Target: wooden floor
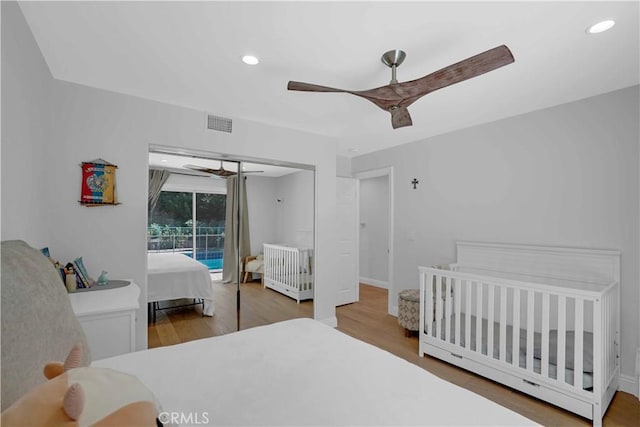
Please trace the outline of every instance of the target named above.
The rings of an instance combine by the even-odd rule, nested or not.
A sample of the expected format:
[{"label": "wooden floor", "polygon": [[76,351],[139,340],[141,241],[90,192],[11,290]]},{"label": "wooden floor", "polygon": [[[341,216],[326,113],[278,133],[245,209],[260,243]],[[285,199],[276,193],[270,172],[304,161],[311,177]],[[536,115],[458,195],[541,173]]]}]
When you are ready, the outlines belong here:
[{"label": "wooden floor", "polygon": [[[590,421],[464,370],[453,366],[434,358],[418,356],[418,340],[416,336],[406,337],[396,318],[387,314],[387,290],[360,284],[360,302],[337,308],[338,330],[390,352],[448,381],[475,392],[546,426],[590,426]],[[156,324],[148,327],[149,347],[168,345],[232,332],[236,330],[235,286],[214,283],[215,297],[215,317],[201,317],[201,307],[159,311]],[[258,281],[241,285],[241,325],[242,329],[300,317],[313,317],[313,305],[311,301],[298,304],[293,300],[269,289],[263,289]],[[618,391],[604,419],[604,426],[640,426],[640,402],[631,394]]]}]

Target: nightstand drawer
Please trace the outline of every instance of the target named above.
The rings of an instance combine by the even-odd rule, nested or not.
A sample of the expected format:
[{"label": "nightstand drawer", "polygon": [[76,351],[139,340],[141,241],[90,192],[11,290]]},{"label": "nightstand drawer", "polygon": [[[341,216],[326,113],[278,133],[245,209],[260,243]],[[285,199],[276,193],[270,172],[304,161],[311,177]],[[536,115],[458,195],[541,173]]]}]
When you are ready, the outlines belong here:
[{"label": "nightstand drawer", "polygon": [[70,294],[71,305],[85,333],[90,348],[92,359],[95,360],[135,351],[135,333],[136,311],[139,307],[138,299],[140,292],[139,288],[134,282],[124,287],[115,289],[99,290]]}]

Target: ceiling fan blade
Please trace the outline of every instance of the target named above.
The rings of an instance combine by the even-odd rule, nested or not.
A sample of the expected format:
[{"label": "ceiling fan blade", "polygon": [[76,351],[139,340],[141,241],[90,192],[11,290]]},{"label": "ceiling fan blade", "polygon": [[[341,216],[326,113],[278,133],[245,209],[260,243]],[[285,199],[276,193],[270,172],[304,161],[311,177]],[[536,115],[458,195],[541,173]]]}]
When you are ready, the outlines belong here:
[{"label": "ceiling fan blade", "polygon": [[200,172],[210,174],[215,174],[217,171],[217,169],[213,169],[201,166],[188,164],[183,166],[184,168],[189,169]]},{"label": "ceiling fan blade", "polygon": [[354,95],[365,99],[373,103],[383,110],[389,110],[390,107],[397,105],[402,99],[393,89],[390,85],[368,90],[358,91],[345,90],[307,83],[292,81],[290,81],[287,86],[288,90],[316,92],[322,92],[345,93]]},{"label": "ceiling fan blade", "polygon": [[184,168],[212,175],[221,177],[225,177],[232,176],[237,174],[236,172],[227,170],[222,167],[222,164],[220,169],[214,169],[196,165],[183,165]]},{"label": "ceiling fan blade", "polygon": [[215,172],[214,175],[222,177],[234,176],[237,175],[237,172],[226,170],[222,168]]},{"label": "ceiling fan blade", "polygon": [[401,127],[412,126],[412,120],[408,111],[406,107],[398,107],[390,110],[393,130]]},{"label": "ceiling fan blade", "polygon": [[502,45],[443,68],[426,76],[415,80],[404,82],[399,84],[399,91],[403,96],[402,106],[407,106],[426,94],[445,87],[476,77],[514,62],[514,58],[507,46]]},{"label": "ceiling fan blade", "polygon": [[294,81],[289,81],[287,87],[288,90],[298,91],[321,92],[350,92],[345,90],[323,86],[314,84]]},{"label": "ceiling fan blade", "polygon": [[471,57],[415,80],[399,83],[394,83],[368,90],[358,91],[353,91],[334,88],[313,84],[290,81],[286,87],[290,90],[316,92],[335,92],[351,94],[366,99],[382,109],[390,112],[392,116],[392,124],[394,129],[413,125],[407,107],[423,96],[436,90],[476,77],[514,62],[514,57],[507,46],[502,45]]}]

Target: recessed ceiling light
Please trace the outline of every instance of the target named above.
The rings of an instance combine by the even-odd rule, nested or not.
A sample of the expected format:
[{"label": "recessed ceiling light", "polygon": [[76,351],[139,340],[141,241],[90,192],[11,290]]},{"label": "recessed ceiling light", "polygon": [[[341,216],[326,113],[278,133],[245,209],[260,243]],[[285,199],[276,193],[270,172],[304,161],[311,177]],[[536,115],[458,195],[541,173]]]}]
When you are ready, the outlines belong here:
[{"label": "recessed ceiling light", "polygon": [[259,61],[257,57],[250,55],[246,55],[242,57],[242,61],[246,64],[251,65],[255,65],[259,63]]},{"label": "recessed ceiling light", "polygon": [[610,29],[615,25],[615,21],[611,20],[606,20],[599,22],[591,26],[586,30],[588,34],[595,34],[600,33],[606,31]]},{"label": "recessed ceiling light", "polygon": [[161,162],[165,163],[169,161],[167,159],[163,159],[162,158]]}]

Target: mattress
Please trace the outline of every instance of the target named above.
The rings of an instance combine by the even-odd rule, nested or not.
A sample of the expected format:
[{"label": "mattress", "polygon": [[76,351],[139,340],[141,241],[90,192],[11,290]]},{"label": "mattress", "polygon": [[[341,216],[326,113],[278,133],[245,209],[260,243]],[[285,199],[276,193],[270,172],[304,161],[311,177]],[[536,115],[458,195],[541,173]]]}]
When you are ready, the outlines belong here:
[{"label": "mattress", "polygon": [[187,298],[200,298],[204,300],[203,314],[209,316],[214,314],[212,281],[207,267],[192,258],[180,253],[148,253],[148,267],[147,274],[148,280],[147,301],[151,302]]},{"label": "mattress", "polygon": [[[591,389],[593,385],[593,333],[584,331],[583,336],[583,366],[582,383],[584,389]],[[567,330],[565,337],[565,382],[574,385],[574,354],[575,332]],[[549,332],[549,378],[557,378],[557,365],[558,331],[552,328]],[[533,371],[541,374],[541,352],[542,334],[534,331],[534,344]],[[520,329],[518,364],[520,368],[526,368],[527,334],[526,329]],[[513,325],[506,325],[506,353],[505,358],[507,363],[512,364],[513,358]],[[500,359],[500,325],[497,321],[493,323],[493,358]],[[471,350],[476,351],[476,316],[472,315],[470,321]],[[466,348],[465,338],[466,332],[466,313],[461,313],[460,335],[461,334],[460,346]],[[456,316],[451,314],[451,343],[454,342]],[[488,320],[482,318],[482,337],[488,337]],[[488,344],[486,338],[482,343],[482,354],[488,355]],[[446,325],[444,320],[441,324],[441,335],[440,339],[445,340]],[[433,329],[435,331],[435,322]]]},{"label": "mattress", "polygon": [[277,426],[470,425],[502,425],[515,426],[536,425],[532,421],[477,394],[445,381],[414,365],[387,352],[355,339],[313,319],[296,319],[216,337],[122,355],[94,362],[92,366],[107,367],[134,374],[154,392],[166,414],[175,412],[202,416],[205,412],[210,425],[239,426]]}]

